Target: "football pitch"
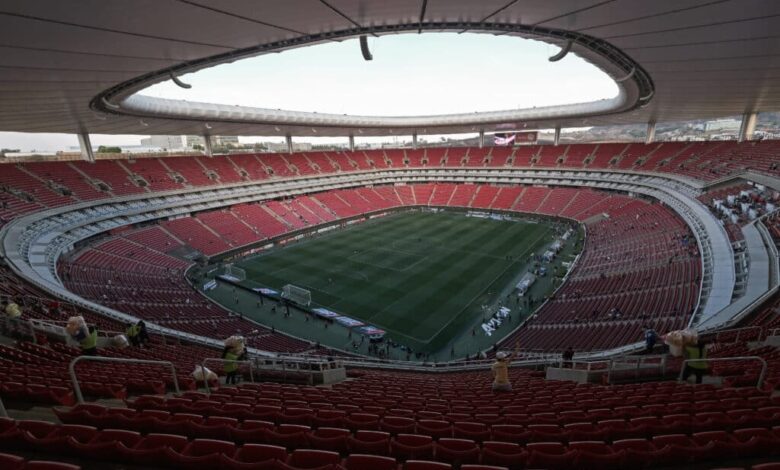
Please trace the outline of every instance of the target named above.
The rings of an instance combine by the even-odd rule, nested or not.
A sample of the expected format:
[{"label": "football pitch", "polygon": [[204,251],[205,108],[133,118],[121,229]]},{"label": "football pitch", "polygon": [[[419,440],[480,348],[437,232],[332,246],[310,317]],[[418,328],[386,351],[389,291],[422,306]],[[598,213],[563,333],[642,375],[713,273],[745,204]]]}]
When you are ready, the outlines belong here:
[{"label": "football pitch", "polygon": [[279,290],[287,283],[310,289],[314,303],[386,330],[391,338],[399,342],[432,351],[441,348],[466,328],[472,328],[482,317],[482,306],[495,304],[525,272],[530,254],[539,252],[553,241],[552,222],[511,221],[469,217],[462,213],[413,211],[393,214],[292,243],[240,261],[235,265],[245,270],[247,281]]}]

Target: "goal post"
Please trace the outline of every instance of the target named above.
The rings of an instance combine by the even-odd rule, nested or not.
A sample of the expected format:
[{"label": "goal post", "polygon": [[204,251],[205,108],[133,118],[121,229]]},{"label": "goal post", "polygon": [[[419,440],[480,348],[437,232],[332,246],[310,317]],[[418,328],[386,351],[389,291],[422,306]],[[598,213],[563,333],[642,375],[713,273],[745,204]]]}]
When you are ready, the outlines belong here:
[{"label": "goal post", "polygon": [[222,278],[230,280],[236,282],[244,281],[246,278],[246,273],[244,269],[239,268],[235,266],[231,263],[232,264],[227,264],[223,267],[223,271],[221,274]]},{"label": "goal post", "polygon": [[286,284],[283,288],[281,297],[285,299],[304,306],[310,306],[311,302],[311,293],[309,290],[290,284]]}]

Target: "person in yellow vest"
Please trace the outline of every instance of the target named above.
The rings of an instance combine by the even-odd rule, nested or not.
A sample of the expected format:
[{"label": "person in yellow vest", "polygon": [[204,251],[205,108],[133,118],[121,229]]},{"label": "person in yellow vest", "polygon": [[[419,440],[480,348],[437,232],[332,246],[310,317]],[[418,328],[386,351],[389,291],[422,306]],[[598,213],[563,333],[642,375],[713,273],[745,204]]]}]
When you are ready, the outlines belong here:
[{"label": "person in yellow vest", "polygon": [[707,355],[707,350],[706,345],[701,339],[695,344],[686,346],[684,350],[685,359],[690,360],[685,365],[683,375],[683,380],[687,381],[688,377],[692,374],[696,377],[695,384],[701,384],[703,376],[706,372],[708,367],[706,359]]},{"label": "person in yellow vest", "polygon": [[97,346],[98,332],[97,328],[93,326],[88,326],[88,333],[79,342],[81,349],[81,354],[91,356],[97,356]]},{"label": "person in yellow vest", "polygon": [[519,342],[518,342],[514,353],[507,354],[507,353],[499,351],[496,355],[496,360],[491,367],[494,380],[493,379],[492,390],[495,392],[512,392],[512,387],[509,378],[508,367],[514,357],[515,357],[519,350]]},{"label": "person in yellow vest", "polygon": [[139,346],[139,339],[140,327],[136,324],[131,324],[125,329],[125,334],[129,341],[132,346]]},{"label": "person in yellow vest", "polygon": [[[242,361],[246,359],[246,352],[243,338],[235,336],[225,341],[225,348],[223,349],[222,358],[228,361]],[[240,374],[239,371],[239,364],[236,362],[224,362],[223,369],[226,373],[226,384],[238,384]]]}]

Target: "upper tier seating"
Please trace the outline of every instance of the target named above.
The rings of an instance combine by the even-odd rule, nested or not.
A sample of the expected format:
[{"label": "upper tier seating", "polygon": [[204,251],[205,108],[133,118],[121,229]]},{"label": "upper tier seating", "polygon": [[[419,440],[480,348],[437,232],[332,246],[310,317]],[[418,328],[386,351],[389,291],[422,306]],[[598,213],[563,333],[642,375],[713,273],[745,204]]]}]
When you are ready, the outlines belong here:
[{"label": "upper tier seating", "polygon": [[[145,158],[134,160],[100,160],[94,163],[80,161],[12,164],[3,165],[4,171],[0,173],[0,185],[27,193],[36,202],[48,207],[89,200],[154,191],[176,190],[188,186],[204,186],[262,180],[272,177],[279,178],[386,168],[449,167],[503,167],[508,165],[522,167],[620,170],[671,173],[707,181],[746,170],[780,176],[780,165],[776,162],[780,151],[780,141],[765,140],[758,142],[669,142],[646,144],[634,143],[574,144],[558,146],[536,145],[484,148],[465,147],[343,152],[319,152],[288,154],[252,154],[205,157]],[[141,188],[131,175],[138,175],[149,186]],[[68,190],[73,196],[60,195],[57,188]],[[98,183],[105,183],[106,188],[99,188]]]}]

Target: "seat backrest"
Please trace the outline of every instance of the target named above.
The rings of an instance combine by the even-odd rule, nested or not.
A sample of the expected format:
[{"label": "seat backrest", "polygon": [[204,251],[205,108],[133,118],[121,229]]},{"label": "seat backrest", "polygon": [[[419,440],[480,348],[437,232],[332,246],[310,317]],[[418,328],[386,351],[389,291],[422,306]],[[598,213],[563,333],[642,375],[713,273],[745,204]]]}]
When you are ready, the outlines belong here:
[{"label": "seat backrest", "polygon": [[195,439],[185,448],[184,453],[191,456],[202,456],[212,454],[224,454],[231,457],[235,452],[236,447],[235,443],[226,441],[209,439]]},{"label": "seat backrest", "polygon": [[637,451],[646,451],[644,452],[655,450],[655,448],[651,442],[646,439],[634,438],[632,439],[628,439],[618,440],[614,441],[612,445],[612,449],[616,451],[629,449]]},{"label": "seat backrest", "polygon": [[245,420],[240,423],[241,424],[237,427],[242,430],[250,430],[267,429],[271,430],[275,429],[275,424],[269,421],[255,420]]},{"label": "seat backrest", "polygon": [[85,443],[95,438],[98,434],[98,430],[94,426],[76,425],[67,425],[62,425],[57,429],[56,434],[62,436],[68,436],[73,438],[80,442]]},{"label": "seat backrest", "polygon": [[294,467],[307,468],[315,468],[330,464],[336,464],[340,462],[340,457],[338,453],[329,451],[309,449],[295,449],[290,456],[288,463]]},{"label": "seat backrest", "polygon": [[453,450],[469,450],[477,447],[476,443],[472,440],[466,439],[446,438],[442,438],[437,441],[437,445]]},{"label": "seat backrest", "polygon": [[284,447],[264,444],[245,444],[237,449],[234,458],[237,460],[244,462],[260,462],[268,460],[275,459],[283,462],[287,460],[288,456],[286,449]]},{"label": "seat backrest", "polygon": [[403,470],[450,470],[452,469],[451,465],[439,462],[424,461],[416,460],[407,460],[404,465]]},{"label": "seat backrest", "polygon": [[314,431],[314,435],[321,438],[326,438],[339,437],[351,435],[351,431],[347,429],[342,428],[324,427],[319,427]]},{"label": "seat backrest", "polygon": [[482,432],[488,430],[487,425],[483,424],[484,423],[470,422],[458,421],[453,424],[454,427],[461,430],[469,432]]},{"label": "seat backrest", "polygon": [[390,436],[389,433],[381,431],[362,430],[358,430],[355,435],[355,439],[362,441],[376,442],[386,440],[388,440]]},{"label": "seat backrest", "polygon": [[539,452],[549,454],[562,454],[566,453],[566,449],[562,443],[558,442],[537,442],[526,444],[526,448],[531,451]]},{"label": "seat backrest", "polygon": [[185,436],[169,434],[162,434],[150,433],[141,441],[136,445],[135,449],[145,449],[170,448],[176,451],[180,451],[189,443]]},{"label": "seat backrest", "polygon": [[401,433],[396,436],[395,439],[398,443],[409,446],[420,446],[433,443],[433,438],[427,435],[409,434],[405,434]]},{"label": "seat backrest", "polygon": [[99,432],[95,440],[101,442],[120,442],[127,447],[134,447],[142,438],[139,432],[117,429],[106,429]]},{"label": "seat backrest", "polygon": [[570,450],[576,450],[587,451],[593,453],[603,454],[607,454],[611,453],[611,449],[606,443],[599,441],[575,441],[569,443],[568,448]]},{"label": "seat backrest", "polygon": [[397,464],[394,458],[381,456],[360,454],[350,454],[345,460],[344,465],[347,470],[363,470],[367,469],[378,470],[394,470],[397,468]]},{"label": "seat backrest", "polygon": [[205,420],[204,424],[209,426],[222,425],[222,426],[237,427],[238,423],[238,419],[234,418],[219,416],[210,416]]},{"label": "seat backrest", "polygon": [[50,422],[38,420],[21,420],[17,422],[17,429],[27,432],[37,438],[43,438],[53,433],[57,429],[57,425]]},{"label": "seat backrest", "polygon": [[516,443],[497,441],[486,441],[481,444],[484,451],[488,449],[495,452],[503,454],[512,454],[521,453],[523,449],[520,445]]},{"label": "seat backrest", "polygon": [[0,468],[7,470],[20,470],[24,467],[25,463],[25,458],[9,454],[0,453]]},{"label": "seat backrest", "polygon": [[668,445],[687,446],[691,445],[690,439],[686,435],[682,434],[669,434],[667,435],[653,436],[652,439],[653,444],[657,447],[660,447]]}]

